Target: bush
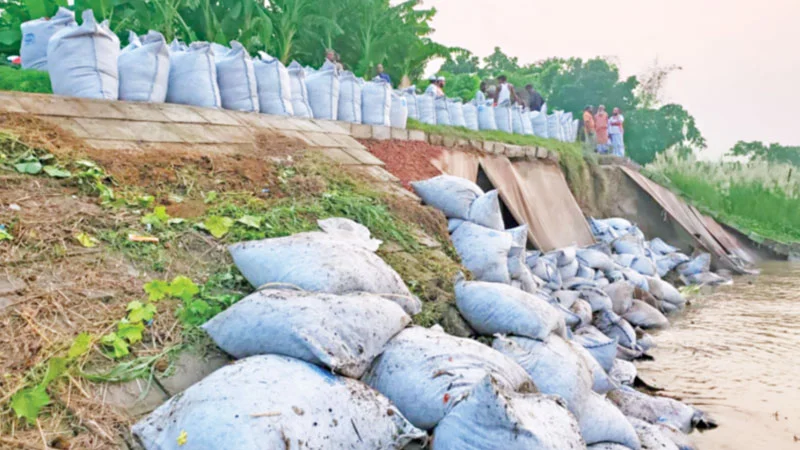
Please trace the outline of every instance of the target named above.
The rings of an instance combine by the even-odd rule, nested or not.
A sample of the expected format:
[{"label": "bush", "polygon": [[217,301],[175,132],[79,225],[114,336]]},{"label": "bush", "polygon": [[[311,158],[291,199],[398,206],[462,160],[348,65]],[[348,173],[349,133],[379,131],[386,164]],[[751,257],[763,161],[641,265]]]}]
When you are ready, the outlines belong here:
[{"label": "bush", "polygon": [[48,72],[33,70],[26,70],[9,66],[0,66],[0,90],[25,92],[40,93],[52,93],[50,78]]}]

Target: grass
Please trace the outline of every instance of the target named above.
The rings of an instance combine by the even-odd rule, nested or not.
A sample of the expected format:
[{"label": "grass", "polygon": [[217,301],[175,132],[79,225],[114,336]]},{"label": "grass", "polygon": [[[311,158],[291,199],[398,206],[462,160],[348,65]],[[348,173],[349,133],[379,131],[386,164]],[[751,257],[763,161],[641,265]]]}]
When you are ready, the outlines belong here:
[{"label": "grass", "polygon": [[0,90],[39,93],[52,93],[51,84],[49,75],[46,71],[26,70],[10,66],[0,65]]},{"label": "grass", "polygon": [[702,162],[692,158],[683,159],[670,152],[656,156],[656,160],[645,168],[645,173],[675,190],[705,213],[750,235],[757,239],[764,238],[788,244],[800,242],[800,182],[793,166],[755,162]]}]

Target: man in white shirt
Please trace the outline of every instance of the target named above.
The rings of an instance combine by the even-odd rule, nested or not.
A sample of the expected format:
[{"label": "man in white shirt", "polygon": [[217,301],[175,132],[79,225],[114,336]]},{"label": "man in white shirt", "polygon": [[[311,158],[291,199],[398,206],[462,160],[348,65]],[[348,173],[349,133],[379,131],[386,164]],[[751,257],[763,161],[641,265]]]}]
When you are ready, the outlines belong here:
[{"label": "man in white shirt", "polygon": [[625,157],[624,138],[624,118],[619,108],[615,107],[613,110],[612,115],[608,121],[608,132],[611,142],[614,156]]}]

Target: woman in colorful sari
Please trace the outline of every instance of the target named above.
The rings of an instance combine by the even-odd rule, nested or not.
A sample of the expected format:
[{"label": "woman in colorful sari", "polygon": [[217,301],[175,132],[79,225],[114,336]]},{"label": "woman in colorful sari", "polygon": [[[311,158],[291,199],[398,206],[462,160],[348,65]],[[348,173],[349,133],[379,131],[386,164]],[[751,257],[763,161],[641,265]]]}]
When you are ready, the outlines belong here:
[{"label": "woman in colorful sari", "polygon": [[604,105],[599,105],[598,110],[594,118],[596,138],[597,142],[597,152],[603,154],[608,153],[609,142],[608,123],[609,118]]},{"label": "woman in colorful sari", "polygon": [[615,107],[609,120],[609,134],[613,150],[614,156],[620,157],[624,157],[624,117],[621,113],[620,109]]}]

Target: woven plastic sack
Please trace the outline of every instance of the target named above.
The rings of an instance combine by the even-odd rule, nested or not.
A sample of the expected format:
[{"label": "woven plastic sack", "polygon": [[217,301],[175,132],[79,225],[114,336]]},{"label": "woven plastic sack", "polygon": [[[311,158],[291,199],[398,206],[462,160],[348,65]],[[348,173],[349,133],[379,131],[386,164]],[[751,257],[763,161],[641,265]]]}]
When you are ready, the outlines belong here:
[{"label": "woven plastic sack", "polygon": [[629,349],[636,349],[636,333],[632,326],[625,320],[616,314],[609,310],[602,310],[595,315],[593,323],[596,328],[610,338],[617,340],[618,344]]},{"label": "woven plastic sack", "polygon": [[513,133],[513,117],[512,108],[509,104],[504,102],[504,103],[493,108],[495,117],[496,129],[502,131],[509,133]]},{"label": "woven plastic sack", "polygon": [[[339,78],[339,74],[334,64],[327,60],[320,69],[308,75],[306,79],[306,84],[308,95],[308,99],[314,119],[337,120],[338,116]],[[362,121],[363,119],[363,108],[364,92],[362,89]]]},{"label": "woven plastic sack", "polygon": [[448,99],[448,108],[450,115],[450,125],[458,127],[466,127],[466,123],[464,117],[463,106],[460,99],[455,98],[453,99]]},{"label": "woven plastic sack", "polygon": [[120,43],[118,37],[111,31],[107,20],[97,24],[91,8],[82,12],[83,23],[79,26],[67,26],[54,33],[47,44],[47,69],[50,76],[53,95],[112,100],[117,100],[119,95],[118,68],[117,62],[120,51]]},{"label": "woven plastic sack", "polygon": [[424,203],[442,211],[448,218],[468,219],[470,207],[475,200],[484,193],[476,184],[466,179],[450,175],[441,175],[430,179],[410,183],[414,191]]},{"label": "woven plastic sack", "polygon": [[362,88],[362,123],[369,125],[391,126],[392,95],[392,89],[391,84],[379,78],[373,80],[365,83]]},{"label": "woven plastic sack", "polygon": [[48,43],[51,37],[62,29],[69,27],[77,27],[74,12],[64,7],[59,7],[55,15],[50,18],[39,18],[21,23],[20,27],[22,35],[22,39],[20,51],[21,65],[23,69],[31,69],[45,71],[47,70],[47,53]]},{"label": "woven plastic sack", "polygon": [[293,108],[293,115],[299,117],[309,118],[313,117],[311,107],[309,103],[309,96],[306,81],[305,71],[302,66],[297,61],[293,61],[287,68],[289,74],[291,86],[291,100]]},{"label": "woven plastic sack", "polygon": [[565,320],[558,311],[545,301],[536,296],[504,284],[461,280],[455,285],[456,305],[460,313],[473,329],[484,335],[507,334],[542,340],[554,333],[562,337],[566,336]]},{"label": "woven plastic sack", "polygon": [[560,401],[553,397],[531,393],[517,393],[501,388],[498,383],[489,376],[476,385],[469,397],[457,405],[443,418],[435,429],[432,447],[438,450],[493,450],[497,449],[510,450],[553,450],[576,449],[585,447],[576,421]]},{"label": "woven plastic sack", "polygon": [[357,78],[352,72],[346,71],[340,75],[339,80],[338,120],[353,123],[362,123],[362,90],[365,83],[363,79]]},{"label": "woven plastic sack", "polygon": [[499,191],[492,190],[476,198],[471,205],[468,213],[467,220],[473,223],[489,228],[501,231],[505,230],[502,214],[499,201]]},{"label": "woven plastic sack", "polygon": [[559,119],[557,114],[554,113],[547,116],[547,133],[549,138],[552,139],[561,140],[561,128]]},{"label": "woven plastic sack", "polygon": [[387,398],[359,381],[334,375],[323,369],[299,360],[277,355],[267,355],[248,358],[218,370],[161,406],[133,427],[133,433],[147,450],[162,449],[200,450],[213,449],[253,450],[287,448],[288,443],[302,442],[305,448],[401,449],[411,441],[425,437],[425,433],[411,425]]},{"label": "woven plastic sack", "polygon": [[617,340],[604,335],[600,330],[593,326],[585,326],[577,330],[573,336],[573,341],[585,348],[595,359],[606,372],[610,372],[614,364],[617,352]]},{"label": "woven plastic sack", "polygon": [[450,114],[450,101],[445,97],[439,97],[434,100],[436,119],[436,124],[441,125],[448,126],[452,125]]},{"label": "woven plastic sack", "polygon": [[512,245],[512,237],[509,233],[488,228],[469,222],[465,222],[455,230],[451,237],[453,244],[465,267],[472,272],[476,280],[489,282],[509,284],[511,281],[507,261],[508,254]]},{"label": "woven plastic sack", "polygon": [[608,397],[625,415],[639,419],[652,424],[665,423],[674,426],[683,432],[688,433],[701,423],[705,424],[710,421],[704,413],[691,406],[670,398],[664,397],[647,395],[627,386],[623,386],[608,393]]},{"label": "woven plastic sack", "polygon": [[414,85],[410,87],[402,90],[395,91],[405,98],[408,110],[408,117],[415,120],[420,120],[418,107],[416,89]]},{"label": "woven plastic sack", "polygon": [[532,128],[534,135],[544,138],[548,138],[547,118],[546,114],[538,111],[530,111],[530,119]]},{"label": "woven plastic sack", "polygon": [[497,124],[495,118],[495,109],[492,105],[483,104],[481,105],[477,105],[478,117],[478,126],[479,130],[486,130],[490,131],[497,130]]},{"label": "woven plastic sack", "polygon": [[162,34],[151,30],[145,35],[140,37],[131,31],[129,35],[129,45],[122,50],[118,58],[119,88],[119,99],[127,101],[137,101],[155,103],[165,103],[168,88],[170,64],[169,48]]},{"label": "woven plastic sack", "polygon": [[337,295],[278,289],[266,289],[252,294],[216,316],[206,323],[202,327],[220,348],[237,359],[255,355],[278,354],[304,360],[352,378],[360,378],[375,358],[381,353],[386,342],[410,323],[411,319],[398,304],[376,295],[368,294]]},{"label": "woven plastic sack", "polygon": [[269,55],[263,52],[259,52],[260,57],[253,60],[253,66],[258,92],[259,109],[261,113],[279,115],[290,116],[294,114],[294,110],[292,102],[292,84],[288,69],[283,64],[280,60]]},{"label": "woven plastic sack", "polygon": [[230,41],[231,48],[221,54],[215,52],[215,58],[220,95],[223,108],[236,111],[259,112],[259,103],[258,88],[252,59],[245,48],[238,41]]},{"label": "woven plastic sack", "polygon": [[628,420],[634,428],[639,438],[643,449],[676,450],[681,450],[670,438],[669,436],[665,435],[659,427],[648,423],[639,419],[628,417]]},{"label": "woven plastic sack", "polygon": [[659,329],[669,327],[669,321],[660,311],[646,303],[638,300],[633,300],[632,306],[627,312],[623,314],[623,318],[633,326],[643,329]]},{"label": "woven plastic sack", "polygon": [[534,135],[533,129],[531,124],[530,115],[530,111],[522,111],[521,115],[522,117],[522,124],[523,134],[528,135]]},{"label": "woven plastic sack", "polygon": [[413,327],[404,330],[390,341],[362,380],[389,398],[416,427],[431,430],[451,409],[465,398],[488,375],[492,375],[500,386],[513,391],[534,389],[532,381],[523,368],[504,355],[474,340],[456,337],[437,330]]},{"label": "woven plastic sack", "polygon": [[479,130],[478,113],[478,109],[474,104],[470,103],[465,103],[462,107],[465,125],[465,127],[471,130],[477,131]]},{"label": "woven plastic sack", "polygon": [[405,96],[395,94],[393,91],[392,95],[390,124],[392,127],[404,129],[407,127],[408,113],[408,109]]},{"label": "woven plastic sack", "polygon": [[421,123],[433,125],[437,125],[437,117],[435,105],[435,96],[431,94],[424,94],[420,95],[417,95],[417,110],[419,118],[418,119]]},{"label": "woven plastic sack", "polygon": [[638,436],[634,428],[626,419],[624,414],[613,404],[601,395],[591,391],[578,416],[578,420],[582,436],[588,446],[600,443],[619,444],[630,450],[640,450],[641,446]]},{"label": "woven plastic sack", "polygon": [[515,104],[512,108],[512,130],[514,134],[518,134],[523,135],[525,134],[525,130],[523,124],[522,108]]},{"label": "woven plastic sack", "polygon": [[211,45],[205,42],[194,42],[188,48],[176,40],[170,46],[170,64],[169,81],[166,102],[216,108],[221,107],[221,101],[217,78],[217,74],[214,54]]}]

